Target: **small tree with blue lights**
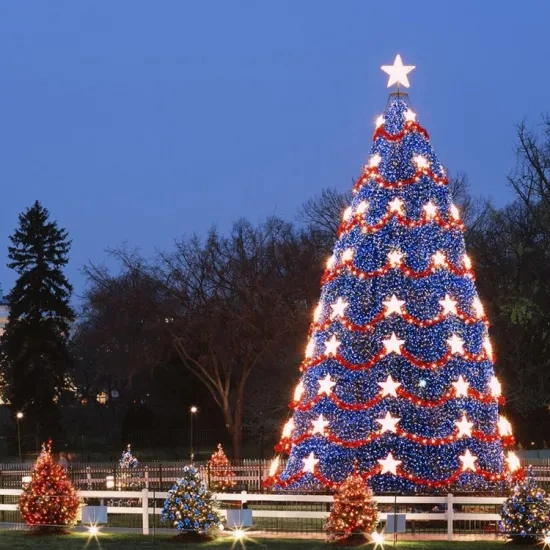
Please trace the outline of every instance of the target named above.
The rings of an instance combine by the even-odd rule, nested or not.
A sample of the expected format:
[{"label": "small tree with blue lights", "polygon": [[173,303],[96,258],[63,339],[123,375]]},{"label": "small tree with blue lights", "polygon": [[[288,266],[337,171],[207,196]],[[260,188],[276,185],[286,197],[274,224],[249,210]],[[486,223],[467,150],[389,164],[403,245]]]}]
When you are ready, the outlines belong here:
[{"label": "small tree with blue lights", "polygon": [[500,530],[513,544],[535,544],[539,542],[550,533],[550,506],[546,498],[546,492],[538,486],[532,472],[530,470],[527,476],[513,487],[512,493],[503,504],[501,514]]},{"label": "small tree with blue lights", "polygon": [[494,356],[488,333],[489,323],[476,289],[473,265],[465,250],[464,225],[448,186],[449,179],[407,97],[398,86],[409,86],[407,75],[414,67],[404,66],[398,55],[393,66],[382,67],[390,76],[389,86],[397,83],[397,92],[391,93],[384,113],[376,119],[372,150],[354,187],[352,202],[344,212],[337,240],[322,279],[321,297],[313,314],[299,380],[290,406],[292,414],[285,425],[276,452],[290,456],[282,472],[280,456],[275,457],[266,485],[279,489],[337,488],[356,467],[375,492],[434,492],[452,489],[485,490],[496,486],[520,470],[517,455],[504,449],[514,443],[510,422],[498,412],[504,401],[494,370]]},{"label": "small tree with blue lights", "polygon": [[169,491],[161,513],[161,521],[174,527],[182,534],[193,534],[205,539],[210,538],[224,528],[217,504],[212,494],[207,488],[197,468],[193,466],[184,466],[183,475]]}]

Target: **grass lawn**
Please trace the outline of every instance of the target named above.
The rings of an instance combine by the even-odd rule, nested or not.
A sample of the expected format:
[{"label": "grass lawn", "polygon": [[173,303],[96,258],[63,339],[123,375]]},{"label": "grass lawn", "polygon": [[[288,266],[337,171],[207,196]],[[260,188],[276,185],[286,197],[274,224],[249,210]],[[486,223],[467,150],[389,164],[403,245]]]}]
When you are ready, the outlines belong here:
[{"label": "grass lawn", "polygon": [[[98,540],[90,539],[84,533],[76,533],[64,536],[49,536],[41,537],[30,535],[25,532],[0,531],[0,548],[5,548],[11,550],[25,550],[29,549],[40,550],[131,550],[136,549],[173,550],[180,548],[187,550],[198,550],[202,548],[216,548],[216,550],[230,550],[233,546],[233,541],[226,538],[207,544],[197,544],[177,542],[172,538],[164,535],[154,538],[137,535],[115,534],[100,534]],[[330,548],[344,548],[340,546],[332,547],[318,540],[275,538],[263,538],[255,540],[245,540],[244,547],[248,550],[326,550]],[[502,550],[506,548],[503,542],[460,542],[419,541],[415,542],[398,542],[397,547],[407,550]],[[359,547],[372,550],[373,544]],[[384,548],[393,548],[393,544],[389,543]],[[238,542],[234,550],[241,550]]]}]

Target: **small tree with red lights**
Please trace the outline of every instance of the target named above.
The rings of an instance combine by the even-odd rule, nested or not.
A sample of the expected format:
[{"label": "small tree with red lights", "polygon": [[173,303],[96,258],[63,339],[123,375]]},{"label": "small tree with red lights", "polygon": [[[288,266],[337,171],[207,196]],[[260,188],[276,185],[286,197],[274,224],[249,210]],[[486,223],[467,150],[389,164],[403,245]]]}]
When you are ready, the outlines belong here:
[{"label": "small tree with red lights", "polygon": [[378,509],[371,490],[355,468],[352,473],[342,483],[334,496],[334,501],[325,527],[328,542],[353,542],[362,543],[374,532],[378,523]]},{"label": "small tree with red lights", "polygon": [[65,469],[54,461],[50,442],[42,445],[42,450],[33,467],[31,480],[24,488],[19,501],[19,508],[23,519],[27,525],[34,529],[45,531],[62,531],[75,524],[80,503],[76,490],[68,477]]},{"label": "small tree with red lights", "polygon": [[209,476],[210,480],[209,489],[215,492],[221,492],[226,491],[232,488],[236,485],[235,474],[227,457],[220,443],[208,462]]}]

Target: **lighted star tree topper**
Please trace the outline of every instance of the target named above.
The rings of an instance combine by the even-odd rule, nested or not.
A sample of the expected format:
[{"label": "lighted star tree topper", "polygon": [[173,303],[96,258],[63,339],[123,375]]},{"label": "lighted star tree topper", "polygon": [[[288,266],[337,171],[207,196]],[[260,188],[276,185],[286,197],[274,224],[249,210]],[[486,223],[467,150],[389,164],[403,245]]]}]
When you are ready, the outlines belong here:
[{"label": "lighted star tree topper", "polygon": [[[337,488],[356,467],[376,492],[428,492],[455,488],[483,489],[519,473],[519,461],[513,452],[504,450],[513,444],[511,424],[498,411],[504,400],[493,367],[493,352],[488,333],[488,321],[475,287],[472,263],[466,253],[460,212],[449,195],[447,174],[432,149],[427,131],[419,124],[404,92],[392,93],[384,114],[377,118],[370,157],[354,187],[351,205],[345,210],[335,246],[322,279],[321,295],[310,330],[300,377],[291,404],[292,416],[285,424],[266,485],[276,488],[301,489],[321,486]],[[414,69],[397,56],[393,65],[381,67],[389,76],[388,86],[409,86],[408,74]],[[287,453],[289,458],[284,470],[279,455]]]}]

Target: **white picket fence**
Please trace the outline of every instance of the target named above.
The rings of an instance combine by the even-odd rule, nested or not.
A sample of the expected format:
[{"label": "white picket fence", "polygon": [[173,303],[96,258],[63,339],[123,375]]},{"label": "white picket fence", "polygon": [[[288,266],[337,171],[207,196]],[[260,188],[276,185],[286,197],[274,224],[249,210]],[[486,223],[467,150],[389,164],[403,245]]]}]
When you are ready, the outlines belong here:
[{"label": "white picket fence", "polygon": [[[406,514],[407,522],[446,521],[447,540],[453,540],[455,522],[463,520],[477,521],[495,524],[500,518],[499,514],[486,512],[463,512],[462,507],[499,506],[504,501],[503,497],[456,496],[449,494],[445,496],[375,496],[375,500],[381,505],[404,507],[425,506],[440,507],[441,512],[411,512]],[[328,515],[328,509],[333,500],[332,495],[263,494],[243,493],[218,493],[216,496],[219,502],[237,504],[246,500],[252,510],[253,518],[325,519]],[[97,490],[79,491],[79,496],[84,499],[101,499],[105,502],[112,500],[128,499],[138,501],[142,504],[135,507],[107,506],[107,514],[124,514],[141,516],[141,530],[144,535],[150,534],[150,515],[160,514],[160,508],[152,506],[154,500],[164,499],[164,495],[144,489],[140,491],[115,491]],[[286,504],[320,504],[326,506],[327,511],[287,510],[281,509]],[[12,501],[22,493],[21,489],[0,489],[0,500],[4,501],[4,497],[10,497]],[[0,503],[0,511],[17,511],[17,503]],[[265,509],[265,503],[273,503],[275,509]],[[380,515],[382,521],[386,520],[388,513],[383,511]],[[254,503],[261,503],[263,509],[254,509]]]}]

